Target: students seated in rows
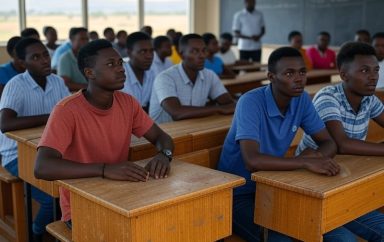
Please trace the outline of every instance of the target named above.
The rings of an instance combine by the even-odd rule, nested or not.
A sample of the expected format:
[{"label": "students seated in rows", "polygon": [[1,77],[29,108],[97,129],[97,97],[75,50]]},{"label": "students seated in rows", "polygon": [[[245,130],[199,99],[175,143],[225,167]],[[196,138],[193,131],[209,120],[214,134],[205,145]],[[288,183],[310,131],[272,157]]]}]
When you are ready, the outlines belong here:
[{"label": "students seated in rows", "polygon": [[311,61],[312,65],[314,69],[332,69],[336,68],[336,53],[332,50],[328,48],[330,41],[330,34],[327,32],[320,32],[317,37],[317,42],[316,46],[310,47],[312,48],[307,49],[307,54]]},{"label": "students seated in rows", "polygon": [[47,49],[51,57],[51,59],[55,51],[59,46],[60,45],[56,44],[57,38],[58,40],[56,29],[51,26],[45,26],[43,29],[43,33],[46,39],[47,43],[45,44]]},{"label": "students seated in rows", "polygon": [[115,34],[114,29],[110,27],[106,27],[103,32],[104,38],[110,42],[112,45],[115,41],[115,37],[116,38]]},{"label": "students seated in rows", "polygon": [[[336,152],[336,145],[327,131],[324,124],[315,110],[308,93],[304,92],[304,88],[306,81],[306,68],[300,52],[290,47],[282,47],[271,53],[268,62],[268,78],[272,83],[267,86],[255,89],[241,96],[237,104],[232,125],[226,138],[218,165],[219,170],[242,176],[246,179],[246,184],[234,190],[233,211],[233,232],[248,241],[259,241],[260,227],[254,223],[255,189],[255,183],[251,179],[251,173],[256,171],[271,170],[293,170],[303,168],[313,172],[329,176],[333,176],[339,173],[340,167],[332,158]],[[308,150],[298,157],[283,158],[300,127],[310,134],[319,146],[318,150]],[[354,238],[341,228],[324,235],[324,241],[354,241]],[[269,241],[292,241],[289,237],[270,230],[268,234]]]},{"label": "students seated in rows", "polygon": [[379,75],[379,79],[376,88],[382,89],[383,87],[384,89],[384,32],[377,32],[372,38],[372,46],[374,47],[379,63],[380,68]]},{"label": "students seated in rows", "polygon": [[365,43],[367,44],[371,44],[371,36],[369,32],[370,31],[368,31],[364,29],[359,29],[361,30],[356,31],[354,39],[354,41],[359,42]]},{"label": "students seated in rows", "polygon": [[69,39],[63,43],[57,48],[52,57],[51,62],[51,67],[53,72],[57,74],[57,70],[59,61],[63,54],[64,54],[71,49],[72,46],[71,41],[71,34],[74,30],[76,28],[72,27],[69,31],[68,36]]},{"label": "students seated in rows", "polygon": [[233,51],[231,49],[233,38],[233,36],[229,33],[224,33],[220,35],[220,49],[218,53],[215,55],[217,56],[223,61],[224,65],[228,66],[233,65],[235,64],[237,60],[235,55]]},{"label": "students seated in rows", "polygon": [[128,56],[127,52],[126,43],[128,34],[127,33],[125,30],[121,30],[117,32],[116,37],[116,43],[113,43],[113,47],[115,48],[122,58],[124,58]]},{"label": "students seated in rows", "polygon": [[[140,181],[144,182],[148,180],[148,176],[156,178],[164,178],[168,176],[170,169],[170,162],[172,158],[173,144],[172,139],[155,124],[142,109],[140,104],[131,96],[118,90],[123,89],[125,77],[122,59],[108,40],[94,40],[81,49],[78,56],[79,68],[88,80],[88,88],[61,101],[54,109],[49,119],[38,147],[35,170],[35,177],[42,179],[49,180],[91,177],[101,177],[116,180]],[[143,136],[159,149],[159,153],[149,161],[145,167],[141,167],[128,160],[128,156],[131,139],[131,134],[139,137]],[[62,214],[62,220],[68,222],[71,218],[69,191],[60,188],[60,202]]]},{"label": "students seated in rows", "polygon": [[25,67],[22,60],[18,58],[15,51],[15,47],[17,43],[22,39],[18,36],[14,36],[9,39],[6,47],[8,55],[11,57],[11,60],[7,63],[0,66],[0,98],[4,87],[9,80],[18,74],[23,72],[25,71]]},{"label": "students seated in rows", "polygon": [[40,40],[40,36],[38,32],[35,28],[26,28],[20,32],[22,33],[20,34],[22,38],[36,38],[34,39]]},{"label": "students seated in rows", "polygon": [[228,67],[224,66],[224,64],[222,60],[218,57],[216,55],[219,51],[219,46],[218,42],[216,38],[213,34],[209,33],[206,33],[202,35],[203,39],[207,49],[207,53],[204,66],[207,69],[211,70],[217,74],[220,78],[235,78],[235,73],[231,71]]},{"label": "students seated in rows", "polygon": [[172,66],[173,64],[169,59],[168,57],[170,57],[172,53],[172,43],[170,39],[166,36],[157,36],[153,41],[154,53],[154,57],[151,69],[156,77],[158,74],[166,70]]},{"label": "students seated in rows", "polygon": [[136,98],[136,99],[144,109],[144,110],[148,111],[149,103],[155,76],[150,69],[153,60],[154,52],[151,38],[146,34],[142,32],[134,32],[128,36],[126,45],[127,47],[129,62],[123,64],[125,70],[126,78],[124,85],[123,91],[131,95]]},{"label": "students seated in rows", "polygon": [[[196,34],[189,34],[182,37],[179,45],[182,58],[182,63],[178,64],[159,74],[156,78],[154,82],[150,104],[150,115],[157,123],[161,123],[184,119],[202,117],[219,113],[222,114],[230,114],[234,112],[235,103],[215,73],[209,70],[204,68],[204,64],[206,55],[206,46],[201,36]],[[207,106],[207,99],[213,100],[216,104]]]},{"label": "students seated in rows", "polygon": [[[369,155],[384,156],[384,144],[365,141],[367,135],[370,118],[372,119],[382,127],[384,127],[384,105],[374,94],[379,74],[379,65],[373,47],[363,43],[351,42],[343,45],[338,53],[337,60],[340,76],[343,82],[333,86],[329,86],[322,89],[317,93],[313,100],[315,108],[324,122],[329,132],[337,144],[339,154],[360,155]],[[377,211],[373,211],[344,225],[344,227],[367,241],[384,241],[384,214]],[[305,134],[298,148],[297,153],[301,153],[304,149],[317,149],[317,145],[313,141],[310,136]]]},{"label": "students seated in rows", "polygon": [[307,70],[311,70],[312,69],[312,65],[311,61],[308,56],[307,57],[306,51],[303,47],[303,39],[302,34],[298,31],[291,31],[288,36],[288,40],[291,46],[292,47],[298,50],[301,54],[305,63]]},{"label": "students seated in rows", "polygon": [[71,45],[71,49],[64,53],[60,58],[58,65],[57,74],[61,76],[64,80],[70,91],[76,91],[87,87],[87,81],[81,73],[78,68],[77,59],[77,55],[81,47],[88,43],[88,33],[86,28],[80,27],[78,28],[72,28],[70,34]]},{"label": "students seated in rows", "polygon": [[[15,130],[30,128],[43,125],[47,122],[49,115],[56,103],[70,94],[62,79],[58,75],[51,74],[50,57],[47,49],[41,41],[31,38],[26,38],[19,41],[15,48],[16,54],[28,71],[17,75],[8,82],[4,89],[0,103],[0,126],[2,133]],[[48,195],[35,188],[32,188],[32,197],[40,203],[40,208],[33,223],[33,231],[36,241],[40,241],[46,225],[52,221],[53,203],[53,199]],[[14,176],[18,176],[18,159],[17,146],[16,142],[4,136],[0,148],[0,152],[2,156],[2,165]]]}]

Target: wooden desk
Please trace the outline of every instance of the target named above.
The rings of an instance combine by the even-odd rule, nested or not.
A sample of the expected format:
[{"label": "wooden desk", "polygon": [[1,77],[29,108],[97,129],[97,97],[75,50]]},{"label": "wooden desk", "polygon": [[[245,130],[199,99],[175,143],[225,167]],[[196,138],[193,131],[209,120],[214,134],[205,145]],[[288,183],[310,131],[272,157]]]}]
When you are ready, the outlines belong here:
[{"label": "wooden desk", "polygon": [[384,167],[384,157],[344,156],[337,156],[336,161],[341,165],[341,171],[339,175],[332,177],[318,175],[305,170],[287,171],[266,171],[253,173],[252,178],[256,183],[255,222],[265,227],[307,242],[322,241],[322,235],[352,220],[384,205]]},{"label": "wooden desk", "polygon": [[236,71],[257,71],[261,69],[261,68],[265,68],[269,65],[266,64],[263,64],[258,62],[254,62],[254,63],[245,64],[241,65],[234,65],[230,67],[231,70]]},{"label": "wooden desk", "polygon": [[[172,164],[171,174],[168,178],[159,180],[151,179],[147,182],[134,183],[96,178],[77,179],[58,181],[60,185],[70,190],[71,198],[72,224],[73,222],[72,236],[73,240],[85,242],[104,241],[154,242],[203,241],[211,242],[225,237],[231,234],[232,228],[232,189],[245,183],[243,178],[230,174],[175,160]],[[140,165],[144,165],[144,161],[140,161]]]}]

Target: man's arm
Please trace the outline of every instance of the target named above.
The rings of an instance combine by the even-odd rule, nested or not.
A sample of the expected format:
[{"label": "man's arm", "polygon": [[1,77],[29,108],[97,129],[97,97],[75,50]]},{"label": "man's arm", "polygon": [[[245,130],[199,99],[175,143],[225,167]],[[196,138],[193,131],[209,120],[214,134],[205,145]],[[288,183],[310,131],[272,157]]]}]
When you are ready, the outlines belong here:
[{"label": "man's arm", "polygon": [[[355,139],[348,137],[344,130],[344,128],[341,122],[334,120],[329,121],[325,122],[327,128],[329,132],[335,141],[337,145],[339,154],[363,155],[377,155],[379,156],[384,155],[384,144],[378,143],[374,143],[366,141]],[[384,123],[384,112],[376,118],[374,120],[383,127]]]},{"label": "man's arm", "polygon": [[142,181],[146,181],[148,178],[148,173],[144,168],[137,165],[132,162],[126,161],[113,164],[98,163],[88,164],[80,163],[64,159],[62,157],[60,152],[52,148],[42,146],[38,150],[36,158],[36,162],[34,172],[35,177],[39,179],[49,180],[70,179],[91,177],[95,177],[99,176],[115,180]]},{"label": "man's arm", "polygon": [[337,151],[337,146],[336,144],[331,137],[326,128],[325,128],[312,135],[311,136],[312,140],[314,140],[318,147],[318,149],[316,150],[309,148],[306,149],[298,156],[303,157],[325,157],[332,158],[336,155]]},{"label": "man's arm", "polygon": [[315,173],[323,174],[324,175],[333,176],[339,173],[340,168],[336,162],[329,158],[322,157],[316,158],[303,157],[283,158],[259,153],[259,143],[255,141],[249,140],[240,140],[240,144],[241,152],[245,162],[246,168],[252,172],[265,170],[272,170],[279,171],[300,169],[304,168]]},{"label": "man's arm", "polygon": [[15,130],[30,128],[46,124],[47,120],[48,120],[49,114],[33,116],[18,117],[16,112],[11,109],[5,108],[0,111],[0,128],[3,133]]},{"label": "man's arm", "polygon": [[[160,151],[165,150],[169,150],[173,152],[174,146],[172,138],[154,123],[150,129],[143,136],[154,145]],[[167,177],[170,171],[170,163],[169,158],[164,155],[164,154],[160,152],[150,160],[145,167],[151,177],[157,178],[163,178]]]}]

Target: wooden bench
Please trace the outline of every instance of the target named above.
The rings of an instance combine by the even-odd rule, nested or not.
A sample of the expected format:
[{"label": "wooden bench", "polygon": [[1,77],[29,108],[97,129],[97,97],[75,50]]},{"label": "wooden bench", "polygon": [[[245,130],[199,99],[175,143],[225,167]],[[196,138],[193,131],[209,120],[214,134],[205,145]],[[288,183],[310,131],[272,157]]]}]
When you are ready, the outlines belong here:
[{"label": "wooden bench", "polygon": [[55,221],[55,222],[48,224],[46,227],[47,232],[48,232],[54,237],[58,240],[62,242],[72,242],[72,233],[70,229],[66,226],[64,222],[60,221]]},{"label": "wooden bench", "polygon": [[24,205],[24,197],[23,182],[18,178],[13,176],[6,170],[0,166],[0,197],[1,195],[0,204],[0,234],[8,240],[13,242],[25,242],[27,238],[26,222]]}]

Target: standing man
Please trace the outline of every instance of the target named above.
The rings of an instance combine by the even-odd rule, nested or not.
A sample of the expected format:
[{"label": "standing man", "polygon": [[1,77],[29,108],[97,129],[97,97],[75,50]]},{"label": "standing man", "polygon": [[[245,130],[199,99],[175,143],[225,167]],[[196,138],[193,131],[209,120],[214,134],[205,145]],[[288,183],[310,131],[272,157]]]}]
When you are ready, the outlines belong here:
[{"label": "standing man", "polygon": [[259,11],[255,9],[256,0],[244,0],[245,8],[234,15],[233,24],[232,28],[236,37],[238,38],[238,47],[240,51],[240,59],[249,61],[260,62],[261,58],[261,43],[260,39],[265,33],[265,27],[263,14]]}]

